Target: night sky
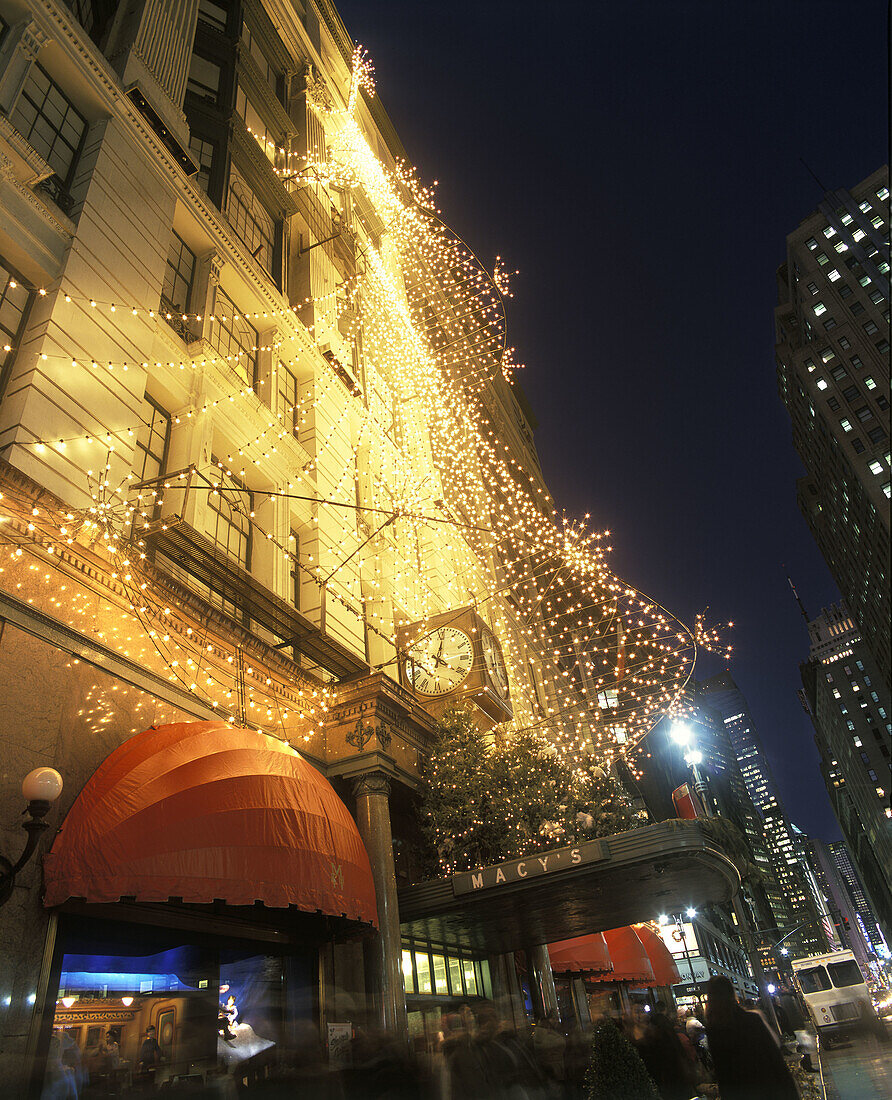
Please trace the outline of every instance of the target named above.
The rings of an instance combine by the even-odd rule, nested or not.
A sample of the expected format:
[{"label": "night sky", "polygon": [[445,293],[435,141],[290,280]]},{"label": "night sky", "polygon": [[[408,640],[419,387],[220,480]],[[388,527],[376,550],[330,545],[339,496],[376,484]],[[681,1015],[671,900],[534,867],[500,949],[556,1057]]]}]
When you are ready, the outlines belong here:
[{"label": "night sky", "polygon": [[[753,0],[745,4],[659,0],[572,3],[387,0],[340,0],[338,7],[352,37],[371,52],[379,95],[423,181],[437,180],[442,216],[490,268],[497,253],[519,273],[508,309],[509,341],[526,367],[519,377],[540,422],[536,439],[546,478],[559,507],[611,531],[612,566],[618,574],[690,622],[708,604],[711,620],[735,622],[732,673],[748,699],[792,820],[811,834],[831,840],[840,836],[818,770],[811,726],[795,695],[808,635],[785,578],[785,562],[812,617],[839,596],[795,503],[795,480],[803,472],[790,440],[790,421],[776,392],[773,327],[776,268],[785,260],[785,238],[820,202],[823,190],[799,159],[829,188],[852,186],[888,160],[886,4],[877,0]],[[709,657],[698,664],[698,677],[723,667]]]}]

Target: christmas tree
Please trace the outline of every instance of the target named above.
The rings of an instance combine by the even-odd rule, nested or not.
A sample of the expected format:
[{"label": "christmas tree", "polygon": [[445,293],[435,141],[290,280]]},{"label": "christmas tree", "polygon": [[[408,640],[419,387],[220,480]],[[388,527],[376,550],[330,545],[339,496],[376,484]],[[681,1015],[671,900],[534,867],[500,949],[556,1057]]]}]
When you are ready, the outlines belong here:
[{"label": "christmas tree", "polygon": [[421,831],[433,855],[431,873],[450,874],[633,828],[646,823],[645,816],[635,812],[620,782],[607,770],[593,762],[573,767],[561,760],[550,744],[535,731],[522,731],[490,739],[476,728],[469,711],[449,710],[438,723],[437,739],[423,770]]},{"label": "christmas tree", "polygon": [[595,1029],[592,1041],[592,1056],[586,1078],[586,1084],[588,1100],[658,1100],[659,1094],[638,1053],[611,1019],[603,1019]]}]

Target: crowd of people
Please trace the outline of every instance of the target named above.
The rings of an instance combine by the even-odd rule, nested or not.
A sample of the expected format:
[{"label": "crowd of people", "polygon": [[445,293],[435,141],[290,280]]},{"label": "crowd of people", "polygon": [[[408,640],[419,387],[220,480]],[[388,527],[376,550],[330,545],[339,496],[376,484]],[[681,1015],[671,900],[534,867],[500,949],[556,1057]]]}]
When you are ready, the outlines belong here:
[{"label": "crowd of people", "polygon": [[[548,1016],[523,1033],[500,1017],[494,1005],[483,1001],[442,1017],[439,1049],[415,1061],[406,1060],[396,1046],[369,1035],[360,1038],[354,1049],[351,1095],[365,1099],[422,1097],[434,1100],[607,1100],[612,1096],[652,1098],[659,1100],[689,1100],[693,1097],[718,1097],[722,1100],[798,1100],[799,1094],[783,1053],[779,1036],[756,1008],[742,1008],[728,978],[714,978],[710,983],[705,1013],[689,1009],[671,1014],[663,1004],[640,1006],[625,1014],[595,1019],[589,1028],[564,1027],[555,1016]],[[628,1061],[614,1058],[614,1044],[599,1042],[599,1028],[623,1046],[640,1070],[641,1092],[635,1093]],[[598,1083],[594,1085],[590,1069],[600,1061]]]},{"label": "crowd of people", "polygon": [[[705,1012],[691,1009],[670,1012],[663,1003],[637,1006],[625,1014],[598,1017],[587,1028],[564,1024],[553,1014],[522,1030],[500,1015],[494,1003],[482,1000],[442,1016],[434,1050],[426,1037],[419,1036],[415,1050],[372,1026],[355,1026],[348,1058],[333,1066],[317,1029],[309,1020],[286,1057],[284,1049],[264,1072],[237,1082],[224,1066],[202,1083],[201,1093],[231,1100],[237,1095],[261,1095],[268,1100],[299,1094],[303,1100],[615,1100],[690,1100],[696,1096],[724,1100],[799,1100],[799,1093],[787,1065],[778,1035],[756,1008],[740,1006],[730,980],[719,976],[710,980]],[[90,1075],[105,1080],[110,1095],[119,1093],[117,1037],[110,1030],[97,1050],[88,1051]],[[162,1055],[151,1027],[142,1039],[134,1083],[149,1083]],[[78,1097],[80,1089],[64,1089],[62,1076],[49,1076],[45,1100]],[[61,1071],[65,1065],[61,1034],[54,1054]],[[168,1096],[179,1092],[172,1082]]]}]

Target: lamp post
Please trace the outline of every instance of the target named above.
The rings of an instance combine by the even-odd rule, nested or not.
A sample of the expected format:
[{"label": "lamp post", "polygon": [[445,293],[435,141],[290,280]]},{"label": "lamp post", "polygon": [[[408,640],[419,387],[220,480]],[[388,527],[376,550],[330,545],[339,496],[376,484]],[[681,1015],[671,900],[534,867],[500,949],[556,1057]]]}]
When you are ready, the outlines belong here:
[{"label": "lamp post", "polygon": [[14,863],[0,855],[0,907],[9,900],[14,886],[16,875],[25,865],[34,853],[43,832],[49,827],[44,818],[61,793],[63,782],[61,775],[54,769],[47,767],[39,767],[29,772],[22,784],[23,797],[28,801],[27,811],[29,818],[21,824],[28,834],[25,847],[19,859]]},{"label": "lamp post", "polygon": [[[773,1027],[780,1034],[781,1030],[777,1020],[774,1006],[751,929],[749,917],[739,890],[731,899],[734,913],[751,969],[759,987],[762,1006]],[[691,772],[694,790],[702,803],[704,815],[708,818],[713,816],[708,799],[708,785],[705,777],[700,769],[703,757],[701,752],[694,747],[693,731],[686,724],[677,722],[671,727],[671,736],[684,750],[684,760]]]}]

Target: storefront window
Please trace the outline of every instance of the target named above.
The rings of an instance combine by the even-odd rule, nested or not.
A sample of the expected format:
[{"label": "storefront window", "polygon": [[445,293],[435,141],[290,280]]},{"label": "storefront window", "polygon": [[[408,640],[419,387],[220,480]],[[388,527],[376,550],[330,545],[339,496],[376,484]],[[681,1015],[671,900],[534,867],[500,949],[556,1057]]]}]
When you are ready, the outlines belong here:
[{"label": "storefront window", "polygon": [[468,995],[477,995],[477,983],[475,974],[473,961],[465,959],[462,964],[465,988]]},{"label": "storefront window", "polygon": [[315,950],[268,954],[265,945],[141,925],[63,918],[61,970],[44,1084],[44,1095],[75,1096],[126,1095],[181,1083],[204,1087],[217,1075],[241,1079],[249,1064],[252,1071],[275,1060],[278,1051],[288,1047],[315,1010]]},{"label": "storefront window", "polygon": [[448,960],[448,964],[452,993],[453,996],[461,996],[463,992],[461,964],[458,958],[450,957]]},{"label": "storefront window", "polygon": [[417,993],[428,994],[433,992],[431,977],[429,956],[425,953],[416,950],[415,955],[415,962],[417,977]]},{"label": "storefront window", "polygon": [[434,954],[432,958],[435,988],[435,992],[440,995],[448,995],[449,991],[448,986],[446,968],[446,961],[444,956]]},{"label": "storefront window", "polygon": [[402,952],[402,970],[404,981],[404,985],[406,993],[410,993],[414,992],[414,983],[412,959],[411,952],[404,949]]}]

